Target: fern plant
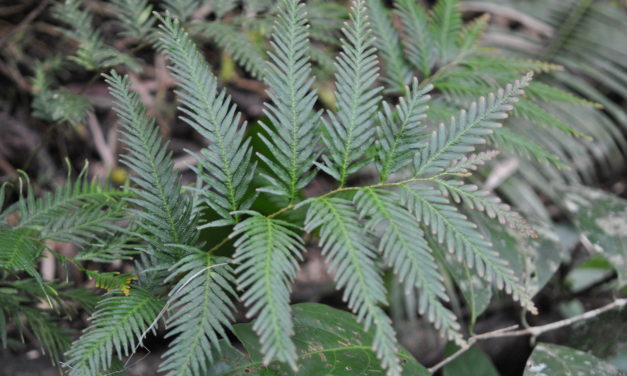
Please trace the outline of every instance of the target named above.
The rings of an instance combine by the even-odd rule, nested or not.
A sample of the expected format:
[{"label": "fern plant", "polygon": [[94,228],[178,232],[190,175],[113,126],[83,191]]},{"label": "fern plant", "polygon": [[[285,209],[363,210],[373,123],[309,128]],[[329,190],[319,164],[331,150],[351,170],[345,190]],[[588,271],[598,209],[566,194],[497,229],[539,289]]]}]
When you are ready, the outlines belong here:
[{"label": "fern plant", "polygon": [[[552,112],[553,104],[594,107],[593,103],[531,77],[561,67],[542,61],[497,57],[479,44],[488,20],[484,15],[464,26],[458,1],[439,0],[431,10],[414,1],[397,0],[392,11],[380,0],[353,0],[338,43],[335,22],[344,16],[334,5],[294,0],[243,2],[244,16],[223,17],[240,9],[234,1],[213,1],[209,7],[216,20],[192,22],[201,1],[166,0],[159,4],[165,12],[151,14],[151,2],[115,1],[124,36],[154,45],[166,58],[175,82],[181,121],[204,138],[206,146],[193,154],[196,185],[188,186],[174,166],[171,150],[128,79],[114,70],[106,75],[125,148],[121,161],[133,173],[128,186],[121,190],[90,182],[84,176],[39,199],[27,183],[18,202],[0,213],[0,268],[6,277],[0,290],[0,342],[6,346],[6,321],[41,334],[41,345],[64,366],[70,375],[106,374],[117,370],[144,346],[144,338],[162,332],[169,342],[158,370],[167,375],[201,375],[223,372],[225,358],[244,356],[228,344],[231,332],[243,342],[258,370],[278,369],[298,373],[312,352],[302,346],[303,321],[305,307],[290,305],[292,285],[309,246],[318,244],[347,306],[354,313],[386,375],[401,375],[407,360],[388,313],[393,298],[384,281],[392,274],[408,308],[430,320],[446,339],[467,346],[459,316],[452,312],[450,276],[468,301],[472,324],[481,310],[474,289],[477,283],[488,296],[493,286],[508,293],[526,312],[538,312],[531,299],[546,281],[535,278],[536,265],[518,266],[528,261],[526,252],[552,236],[546,215],[532,225],[490,190],[477,187],[485,176],[481,167],[494,161],[502,148],[507,156],[522,155],[543,174],[577,182],[580,170],[566,171],[587,130],[580,122],[569,123]],[[192,37],[209,36],[268,88],[262,120],[248,125],[227,90],[223,89]],[[71,27],[65,32],[80,45],[73,60],[89,71],[117,65],[133,68],[133,59],[107,45],[98,30],[91,30],[92,16],[79,0],[55,4],[55,15]],[[40,65],[34,71],[35,111],[43,120],[79,122],[92,108],[79,95],[53,89],[54,66]],[[44,280],[33,265],[42,258],[50,240],[74,243],[81,249],[73,258],[50,252],[66,265],[73,265],[107,293],[102,296]],[[71,311],[62,301],[67,298],[91,312],[90,324],[70,347],[69,335],[54,325],[59,310]],[[333,71],[333,100],[323,99],[315,84],[316,67]],[[103,272],[90,269],[88,262],[104,263],[133,258],[133,272]],[[305,190],[315,178],[331,180],[333,188],[312,197]],[[239,301],[243,304],[251,329],[235,325]],[[267,52],[256,41],[265,29],[272,30]],[[366,181],[359,173],[368,168],[377,178]],[[49,308],[33,307],[36,299],[47,299]],[[505,194],[512,197],[523,188],[504,187]],[[260,202],[271,202],[279,208],[267,212]],[[423,368],[410,362],[410,373]],[[529,124],[541,125],[547,132],[539,132]],[[333,11],[332,21],[320,14]],[[64,95],[55,107],[49,104]]]},{"label": "fern plant", "polygon": [[[144,242],[136,286],[127,297],[120,295],[103,300],[94,313],[94,322],[68,352],[68,369],[73,376],[110,368],[112,351],[123,357],[136,349],[162,316],[166,317],[166,337],[174,336],[160,369],[168,374],[203,374],[215,358],[233,318],[234,282],[260,341],[264,365],[276,359],[298,370],[298,357],[292,337],[294,332],[289,301],[291,284],[305,249],[302,230],[316,234],[334,275],[337,287],[344,290],[344,299],[367,330],[374,331],[373,347],[388,375],[401,374],[396,335],[385,309],[387,299],[382,277],[381,257],[404,282],[408,292],[419,296],[419,308],[449,338],[464,344],[455,316],[444,303],[448,298],[439,269],[420,225],[422,219],[458,259],[498,287],[504,289],[530,311],[536,310],[522,284],[486,240],[446,198],[447,190],[488,205],[494,202],[457,179],[495,153],[484,153],[463,158],[497,128],[531,81],[531,74],[473,104],[457,118],[430,134],[425,123],[429,86],[414,82],[397,108],[382,104],[374,40],[364,1],[353,2],[336,64],[337,111],[315,112],[316,95],[311,85],[307,22],[303,3],[287,0],[281,4],[264,79],[269,89],[268,122],[259,123],[266,135],[260,138],[273,152],[270,157],[257,154],[263,165],[258,168],[239,115],[227,92],[220,91],[215,77],[177,18],[161,15],[160,47],[170,60],[170,69],[177,81],[182,120],[206,138],[209,144],[197,154],[200,186],[183,193],[180,177],[172,168],[171,156],[126,79],[113,72],[107,78],[122,124],[128,152],[123,160],[136,174],[128,201]],[[337,181],[339,187],[318,197],[303,199],[299,194],[319,169]],[[228,238],[209,250],[199,238],[199,229],[218,226],[234,226]],[[350,177],[366,164],[375,161],[381,175],[380,182],[364,186],[350,186]],[[250,209],[258,194],[281,197],[284,208],[268,215]],[[533,235],[527,224],[506,206],[492,205],[501,217]],[[205,223],[196,208],[199,204],[211,208],[220,219]],[[232,239],[236,250],[231,258],[213,255],[218,249]],[[303,208],[307,213],[303,223],[288,221],[288,212]],[[250,182],[257,173],[265,182],[253,192]],[[158,298],[165,287],[168,299]]]}]

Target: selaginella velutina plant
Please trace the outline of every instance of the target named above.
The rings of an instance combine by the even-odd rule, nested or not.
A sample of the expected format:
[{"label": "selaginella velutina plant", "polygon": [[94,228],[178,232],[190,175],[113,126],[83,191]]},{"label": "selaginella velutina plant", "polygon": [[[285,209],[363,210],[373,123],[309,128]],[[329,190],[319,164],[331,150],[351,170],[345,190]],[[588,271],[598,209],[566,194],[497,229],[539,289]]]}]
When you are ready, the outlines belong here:
[{"label": "selaginella velutina plant", "polygon": [[[181,119],[207,139],[207,147],[198,152],[195,170],[199,183],[194,189],[184,190],[168,149],[135,93],[131,93],[129,80],[112,71],[107,77],[127,148],[123,161],[134,173],[129,196],[125,198],[137,223],[142,257],[136,265],[139,278],[128,296],[110,292],[97,306],[90,325],[68,352],[66,365],[71,375],[93,375],[111,368],[114,353],[121,358],[137,351],[145,335],[155,330],[160,319],[165,318],[166,338],[172,338],[159,369],[168,375],[204,375],[217,356],[221,338],[226,338],[234,316],[236,298],[243,302],[258,334],[265,366],[275,359],[298,369],[298,353],[291,337],[294,331],[290,305],[291,284],[306,249],[302,230],[315,235],[347,304],[368,331],[374,331],[374,349],[388,375],[400,375],[402,370],[394,328],[384,309],[387,303],[382,259],[403,282],[408,294],[418,294],[419,309],[451,340],[464,344],[455,315],[446,307],[447,291],[421,226],[429,227],[435,238],[475,273],[509,293],[529,311],[536,310],[523,286],[477,227],[448,200],[447,195],[486,199],[459,179],[496,154],[491,151],[472,152],[499,126],[532,78],[530,74],[486,97],[482,97],[449,121],[431,130],[425,120],[430,87],[414,80],[396,107],[382,100],[375,45],[364,0],[353,1],[336,62],[335,89],[337,109],[316,112],[317,97],[310,72],[308,26],[302,3],[296,0],[283,0],[277,18],[264,78],[269,94],[261,139],[271,151],[270,155],[255,154],[240,115],[226,91],[219,89],[215,76],[177,18],[162,15],[159,46],[169,59],[170,69],[178,84]],[[302,199],[300,192],[321,171],[336,180],[338,187],[319,196]],[[199,236],[199,229],[233,225],[231,234],[209,250]],[[497,205],[499,219],[533,237],[533,229],[517,214],[503,204]],[[366,186],[351,186],[350,177],[367,164],[375,164],[380,181]],[[250,209],[260,193],[264,197],[277,196],[285,206],[269,216]],[[232,257],[216,256],[215,252],[231,240],[236,248]],[[301,209],[306,211],[304,223],[295,222],[286,214]],[[208,206],[219,218],[205,224],[201,212]],[[252,182],[257,175],[265,182],[255,190]]]}]

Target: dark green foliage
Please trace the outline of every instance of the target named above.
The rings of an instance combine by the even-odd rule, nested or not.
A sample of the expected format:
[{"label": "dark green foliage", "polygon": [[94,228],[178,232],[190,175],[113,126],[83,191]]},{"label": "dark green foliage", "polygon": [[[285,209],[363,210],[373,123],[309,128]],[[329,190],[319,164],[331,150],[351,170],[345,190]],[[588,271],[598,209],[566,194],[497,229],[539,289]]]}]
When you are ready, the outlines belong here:
[{"label": "dark green foliage", "polygon": [[249,145],[250,140],[244,138],[245,126],[240,127],[241,116],[225,90],[219,91],[217,80],[198,50],[176,19],[170,17],[162,18],[160,46],[172,62],[170,68],[181,90],[178,94],[182,105],[182,119],[208,140],[209,144],[198,156],[203,169],[196,169],[206,188],[201,191],[206,203],[223,218],[209,225],[220,226],[236,223],[239,216],[231,212],[249,209],[255,196],[246,197],[248,187],[253,177],[256,165],[251,159],[252,150]]},{"label": "dark green foliage", "polygon": [[[620,166],[622,159],[611,160],[625,144],[613,121],[627,117],[589,82],[568,73],[545,74],[563,69],[545,58],[592,75],[602,71],[604,85],[623,94],[620,54],[604,42],[592,48],[600,55],[577,65],[561,55],[574,55],[591,42],[579,29],[605,29],[592,14],[617,21],[605,5],[596,8],[590,1],[573,1],[567,13],[548,10],[540,16],[565,19],[548,46],[530,58],[496,53],[480,44],[491,29],[487,15],[463,23],[464,1],[438,0],[431,9],[414,0],[396,0],[390,8],[381,0],[353,0],[348,11],[336,2],[196,0],[113,1],[116,27],[135,49],[115,48],[94,25],[94,11],[81,0],[55,3],[54,16],[64,23],[63,31],[78,47],[71,60],[86,70],[134,68],[133,53],[154,48],[167,58],[183,127],[188,125],[205,140],[190,166],[197,183],[189,186],[176,168],[170,147],[132,87],[130,78],[113,71],[105,76],[118,117],[124,150],[120,159],[132,175],[124,190],[87,180],[85,172],[53,192],[36,195],[30,183],[21,178],[18,201],[0,213],[0,303],[0,343],[6,348],[8,328],[35,333],[41,346],[57,362],[66,354],[64,366],[71,375],[92,375],[121,370],[148,336],[162,331],[169,342],[158,370],[166,375],[319,374],[322,368],[330,374],[424,375],[428,374],[397,342],[396,326],[385,310],[405,306],[408,316],[423,315],[450,341],[467,346],[461,312],[472,326],[489,304],[494,288],[506,291],[526,312],[537,313],[532,299],[560,266],[563,249],[543,200],[551,200],[570,214],[586,248],[603,253],[617,270],[619,286],[625,283],[624,224],[625,202],[595,190],[565,186],[595,179],[594,166],[608,172]],[[45,122],[78,125],[96,109],[84,96],[60,87],[63,59],[59,57],[34,66],[32,113]],[[313,304],[290,306],[291,287],[309,246],[318,244],[345,303],[356,317]],[[36,263],[47,254],[85,274],[98,288],[109,290],[102,296],[42,278]],[[264,81],[263,118],[246,123],[249,108],[238,109],[239,91],[254,78]],[[80,308],[92,314],[89,326],[70,347],[70,334],[55,324],[61,314],[76,315]],[[221,50],[207,59],[193,38],[207,36]],[[73,258],[50,249],[50,241],[74,243],[79,249]],[[211,68],[219,58],[232,78],[224,89]],[[93,263],[112,263],[126,259],[125,269],[89,269]],[[227,65],[231,56],[249,75],[241,77]],[[253,323],[233,325],[242,307]],[[387,291],[388,281],[399,281],[400,299]],[[233,334],[245,345],[246,355],[228,343]],[[560,349],[537,347],[534,357],[544,356]],[[607,113],[597,112],[595,100],[607,106]],[[443,373],[452,374],[464,368],[451,365]],[[514,207],[531,215],[534,227]],[[503,165],[516,166],[501,176]],[[0,202],[4,202],[5,184],[0,189]],[[332,77],[332,84],[314,78]]]},{"label": "dark green foliage", "polygon": [[141,344],[143,336],[163,306],[163,302],[148,292],[139,288],[134,288],[132,293],[127,296],[110,294],[101,300],[91,318],[91,324],[81,337],[75,342],[68,353],[66,365],[70,375],[92,375],[99,372],[108,370],[112,365],[112,357],[114,352],[121,357],[134,353]]}]

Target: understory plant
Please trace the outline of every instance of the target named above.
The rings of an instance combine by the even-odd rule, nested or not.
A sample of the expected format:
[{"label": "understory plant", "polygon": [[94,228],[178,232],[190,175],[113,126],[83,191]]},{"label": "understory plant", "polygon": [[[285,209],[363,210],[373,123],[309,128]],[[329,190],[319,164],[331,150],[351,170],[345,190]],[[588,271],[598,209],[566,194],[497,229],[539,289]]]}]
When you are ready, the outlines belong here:
[{"label": "understory plant", "polygon": [[[424,316],[448,342],[467,350],[475,341],[472,327],[489,302],[493,288],[509,295],[525,313],[539,314],[533,299],[559,267],[564,251],[537,192],[544,193],[574,215],[574,224],[587,232],[595,215],[617,228],[625,219],[608,213],[627,211],[624,200],[565,184],[584,181],[590,164],[577,158],[576,151],[599,150],[588,134],[602,135],[609,146],[595,155],[605,161],[614,147],[611,126],[598,133],[585,121],[567,121],[565,107],[594,112],[596,104],[551,84],[545,73],[563,69],[554,63],[502,55],[480,45],[489,17],[479,17],[464,25],[458,1],[440,0],[431,10],[412,0],[396,0],[392,11],[379,0],[353,0],[347,14],[330,5],[335,19],[310,22],[308,9],[324,9],[320,2],[211,1],[212,21],[192,21],[202,2],[193,0],[163,1],[164,12],[155,12],[147,1],[114,1],[124,36],[142,46],[152,45],[167,58],[168,73],[174,78],[179,120],[203,138],[204,148],[190,153],[195,184],[185,184],[165,138],[123,70],[132,72],[139,64],[131,49],[118,51],[88,25],[94,20],[79,0],[55,4],[55,16],[71,27],[65,31],[79,46],[72,60],[86,70],[103,71],[112,98],[124,151],[120,158],[131,177],[121,189],[89,180],[84,169],[75,181],[38,198],[25,174],[19,179],[19,199],[0,213],[0,269],[5,277],[0,286],[0,341],[7,347],[7,322],[38,334],[42,347],[71,375],[100,375],[122,372],[150,336],[164,336],[168,346],[161,356],[159,372],[168,375],[312,374],[357,375],[357,369],[394,375],[430,375],[399,343],[390,312]],[[230,55],[267,88],[261,120],[248,122],[195,42],[198,35],[211,38],[224,50],[222,74]],[[57,58],[34,66],[33,113],[45,121],[79,123],[93,110],[81,95],[58,88],[53,76],[63,66]],[[308,252],[318,247],[351,315],[312,303],[291,305],[292,284]],[[95,286],[108,290],[102,295],[42,278],[35,264],[46,255],[94,280]],[[525,170],[511,179],[529,178],[528,184],[495,183],[491,167],[513,160]],[[57,321],[82,309],[90,314],[89,324],[73,342]],[[603,224],[585,238],[594,248],[618,244],[625,234],[603,237]],[[618,288],[625,285],[624,250],[606,249],[619,276]],[[552,353],[565,350],[548,346],[536,348],[529,370]],[[254,44],[255,34],[235,35],[236,25],[261,33],[267,27],[269,41]],[[75,256],[62,255],[49,246],[53,242],[73,243],[78,249]],[[457,287],[469,308],[468,326],[457,314]],[[317,83],[313,73],[333,74],[331,96]],[[104,271],[99,266],[126,259],[127,271]],[[324,180],[330,188],[310,194],[314,179]],[[498,192],[523,209],[529,220],[498,196]],[[334,365],[324,354],[347,354]],[[233,335],[244,345],[245,353],[233,346]],[[551,177],[560,184],[542,186]],[[5,185],[0,190],[0,203],[4,203]],[[251,322],[241,325],[240,312]],[[243,15],[228,17],[241,7]],[[611,307],[625,306],[624,298]],[[334,25],[345,21],[339,33]]]}]

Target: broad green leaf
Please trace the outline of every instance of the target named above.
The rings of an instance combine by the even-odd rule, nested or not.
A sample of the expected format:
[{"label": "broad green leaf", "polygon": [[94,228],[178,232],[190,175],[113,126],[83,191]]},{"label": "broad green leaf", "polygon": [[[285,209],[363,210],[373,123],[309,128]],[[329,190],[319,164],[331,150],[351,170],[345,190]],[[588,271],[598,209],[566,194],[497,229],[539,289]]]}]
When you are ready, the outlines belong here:
[{"label": "broad green leaf", "polygon": [[571,348],[552,344],[541,343],[536,346],[529,359],[525,367],[524,376],[576,376],[580,375],[591,376],[619,376],[623,375],[620,371],[613,366],[593,356]]},{"label": "broad green leaf", "polygon": [[[295,333],[292,339],[297,347],[299,371],[295,372],[286,363],[272,362],[267,368],[262,365],[263,354],[259,351],[258,338],[252,328],[252,323],[234,325],[234,332],[249,354],[243,353],[230,346],[223,346],[222,356],[212,367],[209,373],[213,376],[254,376],[258,375],[269,376],[351,376],[366,375],[370,376],[385,375],[385,371],[380,368],[378,359],[372,349],[374,330],[363,333],[363,327],[352,314],[320,304],[304,303],[292,306]],[[405,350],[401,348],[400,355],[403,366],[403,376],[430,376],[429,372],[423,367]]]},{"label": "broad green leaf", "polygon": [[564,194],[564,206],[571,216],[574,223],[580,232],[584,246],[602,255],[612,263],[618,274],[619,283],[621,287],[627,285],[627,201],[604,191],[585,187],[562,187],[557,189]]},{"label": "broad green leaf", "polygon": [[534,228],[538,234],[537,238],[524,237],[514,231],[507,231],[477,215],[470,216],[475,223],[480,223],[487,233],[488,237],[493,242],[493,248],[498,252],[500,256],[508,261],[509,265],[525,284],[526,289],[531,296],[537,294],[546,284],[558,269],[565,251],[554,228],[549,223],[534,223]]},{"label": "broad green leaf", "polygon": [[562,344],[585,352],[612,363],[624,372],[627,371],[627,309],[610,311],[569,329],[569,335],[567,340]]},{"label": "broad green leaf", "polygon": [[[457,358],[445,366],[442,371],[443,376],[467,376],[472,369],[472,375],[491,376],[499,376],[499,373],[490,359],[485,353],[476,347],[472,347]],[[451,343],[450,343],[445,347],[445,355],[449,356],[459,349]]]}]

